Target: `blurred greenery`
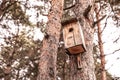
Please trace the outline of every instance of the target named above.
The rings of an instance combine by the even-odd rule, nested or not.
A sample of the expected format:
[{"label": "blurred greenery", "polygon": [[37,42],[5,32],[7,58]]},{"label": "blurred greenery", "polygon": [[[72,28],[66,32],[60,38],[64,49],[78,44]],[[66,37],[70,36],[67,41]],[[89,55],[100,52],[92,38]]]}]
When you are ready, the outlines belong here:
[{"label": "blurred greenery", "polygon": [[[28,80],[28,79],[32,80],[36,80],[36,78],[38,74],[38,62],[40,58],[40,54],[42,45],[42,41],[39,39],[34,39],[35,34],[36,34],[35,31],[36,27],[39,31],[45,32],[46,22],[42,17],[44,16],[44,18],[47,17],[48,12],[50,8],[50,4],[48,0],[36,0],[36,3],[34,3],[34,0],[1,0],[0,3],[0,79],[13,80],[13,79],[18,80]],[[65,52],[63,49],[65,48],[63,47],[60,49],[59,47],[57,67],[58,72],[58,76],[63,77],[61,78],[67,80],[67,77],[69,77],[69,66],[67,62],[69,59],[68,55],[64,54]],[[96,0],[96,2],[102,4],[102,10],[109,6],[107,5],[109,4],[111,8],[114,15],[108,15],[111,17],[118,23],[115,23],[119,25],[120,7],[117,7],[120,5],[120,1],[118,0],[107,0],[107,2],[104,2],[100,0]],[[100,72],[99,74],[100,67],[100,63],[96,61],[99,59],[99,52],[96,51],[98,50],[94,50],[95,54],[94,55],[95,58],[96,72],[97,79],[100,80]],[[65,16],[69,19],[73,14],[74,16],[73,12],[70,11],[72,10],[66,10],[65,13],[64,17]],[[69,5],[64,7],[68,7],[72,5],[73,1],[73,0],[66,0]],[[112,79],[111,75],[107,72],[107,76],[108,80],[110,80]],[[37,35],[37,36],[41,36],[39,35]],[[38,2],[43,2],[41,3]]]}]

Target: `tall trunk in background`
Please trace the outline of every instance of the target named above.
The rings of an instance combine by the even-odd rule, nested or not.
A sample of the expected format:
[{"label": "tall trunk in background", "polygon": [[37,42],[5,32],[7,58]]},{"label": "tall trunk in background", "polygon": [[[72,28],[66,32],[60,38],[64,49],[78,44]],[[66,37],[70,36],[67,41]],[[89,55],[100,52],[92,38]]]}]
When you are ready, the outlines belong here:
[{"label": "tall trunk in background", "polygon": [[[106,80],[106,76],[105,63],[105,58],[103,46],[102,35],[101,27],[100,22],[97,23],[98,31],[98,41],[100,53],[101,65],[101,80]],[[96,7],[95,10],[96,15],[96,19],[99,20],[100,19],[100,15],[98,11],[99,11],[98,8],[97,4],[95,7]]]},{"label": "tall trunk in background", "polygon": [[82,27],[85,39],[86,47],[87,47],[87,51],[85,53],[81,53],[82,58],[81,59],[82,69],[78,69],[77,67],[77,63],[76,56],[72,55],[70,57],[70,76],[68,80],[96,80],[95,73],[94,74],[95,65],[94,67],[93,51],[93,39],[94,29],[92,28],[93,18],[92,19],[93,15],[93,7],[94,9],[93,4],[94,4],[93,0],[75,0],[77,1],[74,8],[73,7],[74,12],[76,15],[76,16],[79,20],[81,27]]},{"label": "tall trunk in background", "polygon": [[49,0],[51,1],[50,4],[51,2],[51,7],[48,17],[49,20],[46,28],[46,34],[44,39],[43,40],[43,46],[41,52],[39,66],[39,72],[37,80],[56,80],[56,67],[57,55],[57,51],[59,44],[58,46],[59,42],[60,35],[61,25],[61,19],[62,15],[63,7],[64,0]]}]

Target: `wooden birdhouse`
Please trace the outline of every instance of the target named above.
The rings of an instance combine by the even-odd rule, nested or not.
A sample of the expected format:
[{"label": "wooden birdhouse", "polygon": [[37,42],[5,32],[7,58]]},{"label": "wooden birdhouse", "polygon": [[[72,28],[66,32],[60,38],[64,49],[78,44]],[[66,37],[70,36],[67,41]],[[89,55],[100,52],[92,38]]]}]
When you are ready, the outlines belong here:
[{"label": "wooden birdhouse", "polygon": [[83,32],[81,27],[82,27],[79,22],[76,18],[72,18],[72,19],[67,20],[63,22],[62,21],[63,29],[63,37],[65,45],[66,50],[70,53],[68,54],[77,54],[82,53],[86,51],[86,47],[84,39]]}]

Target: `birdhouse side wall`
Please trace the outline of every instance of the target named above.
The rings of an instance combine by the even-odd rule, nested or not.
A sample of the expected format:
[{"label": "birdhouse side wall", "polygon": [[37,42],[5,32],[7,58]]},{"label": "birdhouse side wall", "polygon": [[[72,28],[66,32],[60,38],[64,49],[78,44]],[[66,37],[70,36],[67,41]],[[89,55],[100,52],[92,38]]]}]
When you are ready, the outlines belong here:
[{"label": "birdhouse side wall", "polygon": [[81,36],[82,44],[86,52],[86,47],[85,40],[82,28],[80,24],[79,23],[78,21],[80,35]]}]

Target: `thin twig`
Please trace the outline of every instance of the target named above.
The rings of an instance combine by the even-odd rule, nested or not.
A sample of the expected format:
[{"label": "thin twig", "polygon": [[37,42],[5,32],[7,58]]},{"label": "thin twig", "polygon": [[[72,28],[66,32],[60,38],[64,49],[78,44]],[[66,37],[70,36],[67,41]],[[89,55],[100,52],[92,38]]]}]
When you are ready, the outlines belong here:
[{"label": "thin twig", "polygon": [[110,16],[107,16],[104,27],[102,31],[101,30],[101,34],[105,29],[107,26],[107,21],[109,17]]},{"label": "thin twig", "polygon": [[114,49],[114,52],[104,55],[106,56],[114,54],[119,51],[120,51],[120,49],[116,49],[115,51]]},{"label": "thin twig", "polygon": [[[114,65],[116,61],[112,64],[111,64],[109,68],[105,70],[107,70],[107,71],[114,66]],[[116,60],[119,60],[120,58],[120,57],[117,57]]]},{"label": "thin twig", "polygon": [[117,42],[120,38],[120,34],[119,37],[113,41],[113,43],[117,43]]},{"label": "thin twig", "polygon": [[94,28],[96,24],[103,20],[106,16],[105,14],[103,17],[93,23],[93,28]]}]

